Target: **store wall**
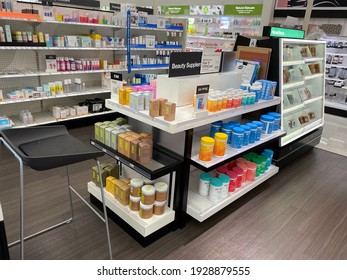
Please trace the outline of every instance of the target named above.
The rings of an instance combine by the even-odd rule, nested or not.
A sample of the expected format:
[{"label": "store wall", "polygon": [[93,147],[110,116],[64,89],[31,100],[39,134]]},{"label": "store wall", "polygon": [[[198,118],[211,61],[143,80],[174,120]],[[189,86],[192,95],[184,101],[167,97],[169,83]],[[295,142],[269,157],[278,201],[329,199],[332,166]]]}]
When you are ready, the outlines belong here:
[{"label": "store wall", "polygon": [[129,1],[123,0],[100,0],[101,5],[104,6],[108,6],[109,3],[133,3],[137,5],[146,6],[152,6],[155,1],[159,6],[164,5],[168,6],[173,5],[192,5],[196,4],[196,5],[200,4],[204,5],[215,4],[213,5],[236,4],[263,4],[264,0],[246,0],[248,1],[242,0],[222,0],[214,1],[211,4],[211,0],[127,0]]}]

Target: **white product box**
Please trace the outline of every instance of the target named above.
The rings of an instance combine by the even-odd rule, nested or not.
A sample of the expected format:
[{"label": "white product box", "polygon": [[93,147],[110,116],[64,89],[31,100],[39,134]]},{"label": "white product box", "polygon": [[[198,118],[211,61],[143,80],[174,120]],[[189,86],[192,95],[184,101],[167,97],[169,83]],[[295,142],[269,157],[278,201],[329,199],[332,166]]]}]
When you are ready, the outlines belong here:
[{"label": "white product box", "polygon": [[153,35],[146,35],[145,34],[144,39],[146,46],[146,48],[155,48],[155,36]]},{"label": "white product box", "polygon": [[241,84],[241,73],[231,72],[227,72],[223,73],[216,73],[200,75],[185,76],[179,77],[173,77],[169,78],[168,75],[157,75],[157,87],[156,98],[165,98],[169,101],[174,103],[178,106],[191,105],[193,102],[194,95],[196,91],[197,86],[209,84],[211,89],[220,90],[225,90],[231,88],[239,89]]},{"label": "white product box", "polygon": [[78,40],[77,41],[77,36],[65,36],[65,39],[67,43],[67,47],[79,47]]},{"label": "white product box", "polygon": [[61,108],[58,106],[54,106],[53,105],[52,110],[53,117],[57,119],[61,117]]}]

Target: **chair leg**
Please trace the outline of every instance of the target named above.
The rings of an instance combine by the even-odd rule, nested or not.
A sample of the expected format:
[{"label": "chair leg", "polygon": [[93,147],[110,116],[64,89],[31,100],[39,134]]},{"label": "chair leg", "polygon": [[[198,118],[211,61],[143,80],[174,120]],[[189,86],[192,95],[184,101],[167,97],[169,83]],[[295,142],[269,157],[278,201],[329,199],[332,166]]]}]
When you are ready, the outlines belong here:
[{"label": "chair leg", "polygon": [[66,166],[67,178],[68,182],[68,186],[69,196],[70,202],[71,216],[71,220],[75,219],[74,218],[74,213],[73,204],[72,197],[71,186],[69,172],[69,168],[70,167]]},{"label": "chair leg", "polygon": [[24,171],[23,164],[22,160],[19,160],[20,170],[20,257],[23,261],[24,259]]},{"label": "chair leg", "polygon": [[104,217],[106,229],[107,238],[108,242],[109,252],[110,258],[112,261],[112,251],[110,238],[108,221],[107,212],[105,201],[105,193],[101,175],[101,170],[100,163],[98,159],[95,159],[97,163],[99,176],[100,180],[100,185],[101,195],[103,207]]}]

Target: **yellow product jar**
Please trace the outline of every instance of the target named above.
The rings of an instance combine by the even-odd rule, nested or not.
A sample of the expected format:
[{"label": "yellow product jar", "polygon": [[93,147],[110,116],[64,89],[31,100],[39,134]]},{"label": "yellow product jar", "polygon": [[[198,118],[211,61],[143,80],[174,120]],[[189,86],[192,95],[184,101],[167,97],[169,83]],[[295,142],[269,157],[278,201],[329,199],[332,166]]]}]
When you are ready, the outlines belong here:
[{"label": "yellow product jar", "polygon": [[216,156],[224,156],[225,154],[228,137],[227,133],[217,132],[214,137],[215,143],[214,142],[213,155]]},{"label": "yellow product jar", "polygon": [[126,105],[126,89],[124,88],[120,88],[119,91],[119,104],[124,105]]},{"label": "yellow product jar", "polygon": [[210,161],[212,160],[213,150],[215,140],[213,138],[206,136],[205,136],[201,138],[200,146],[199,159],[202,161]]}]

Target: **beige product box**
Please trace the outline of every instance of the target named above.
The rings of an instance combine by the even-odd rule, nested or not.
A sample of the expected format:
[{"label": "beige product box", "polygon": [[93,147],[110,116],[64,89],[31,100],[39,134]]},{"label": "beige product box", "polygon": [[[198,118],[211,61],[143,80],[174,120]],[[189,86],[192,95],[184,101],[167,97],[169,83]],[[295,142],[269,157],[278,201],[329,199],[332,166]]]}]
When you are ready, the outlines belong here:
[{"label": "beige product box", "polygon": [[155,36],[153,35],[146,35],[144,36],[144,40],[146,47],[147,48],[155,48]]},{"label": "beige product box", "polygon": [[166,102],[165,105],[165,109],[164,120],[169,121],[173,121],[175,120],[176,110],[176,104],[171,102]]},{"label": "beige product box", "polygon": [[140,164],[144,165],[149,163],[151,159],[151,148],[150,144],[142,142],[141,141],[138,145],[138,160]]},{"label": "beige product box", "polygon": [[110,193],[114,196],[115,190],[115,183],[114,185],[113,180],[116,179],[112,176],[108,176],[106,179],[106,191]]},{"label": "beige product box", "polygon": [[138,161],[138,145],[141,141],[138,139],[135,138],[131,141],[130,146],[130,158],[135,161]]},{"label": "beige product box", "polygon": [[124,141],[124,153],[123,153],[126,157],[130,158],[131,148],[131,141],[135,139],[131,136],[129,136],[125,138]]},{"label": "beige product box", "polygon": [[120,175],[119,177],[120,172],[120,168],[118,164],[114,163],[114,164],[106,166],[104,169],[105,170],[110,174],[108,175],[114,177],[114,179],[119,179]]},{"label": "beige product box", "polygon": [[118,135],[126,132],[125,131],[124,129],[116,129],[111,131],[111,143],[110,147],[115,150],[118,150]]},{"label": "beige product box", "polygon": [[115,128],[112,126],[107,126],[109,127],[105,128],[104,137],[104,144],[110,147],[111,145],[111,133]]},{"label": "beige product box", "polygon": [[100,141],[100,126],[104,124],[102,122],[98,122],[94,124],[94,136],[97,141]]},{"label": "beige product box", "polygon": [[152,117],[159,117],[160,113],[160,101],[157,99],[151,99],[150,102],[149,115]]},{"label": "beige product box", "polygon": [[119,199],[119,193],[120,195],[119,186],[120,184],[124,184],[124,182],[122,182],[122,181],[118,179],[114,179],[113,182],[115,186],[115,188],[114,195],[117,200]]},{"label": "beige product box", "polygon": [[165,104],[169,101],[165,98],[158,98],[159,102],[159,114],[160,116],[164,116],[165,114]]},{"label": "beige product box", "polygon": [[[95,165],[92,169],[92,180],[95,184],[96,186],[100,187],[100,180],[98,172],[98,167],[96,166]],[[106,179],[109,175],[107,171],[102,168],[101,169],[101,174],[103,185],[104,187],[106,184]]]},{"label": "beige product box", "polygon": [[178,77],[168,77],[168,75],[158,75],[156,84],[157,84],[156,98],[165,98],[176,104],[177,106],[192,105],[194,96],[197,86],[206,84],[206,80],[210,85],[210,89],[221,90],[225,90],[231,88],[239,89],[242,81],[241,77],[241,73],[233,72],[214,73],[210,74],[188,76]]},{"label": "beige product box", "polygon": [[105,143],[105,130],[108,126],[107,124],[103,124],[99,126],[99,140],[101,143]]},{"label": "beige product box", "polygon": [[142,141],[140,142],[146,143],[150,145],[150,157],[152,160],[153,150],[153,142],[152,138],[144,138],[140,140]]},{"label": "beige product box", "polygon": [[130,178],[125,178],[127,177],[123,178],[122,177],[121,181],[129,185],[131,180]]},{"label": "beige product box", "polygon": [[123,182],[118,187],[119,193],[118,200],[121,204],[125,206],[129,204],[130,194],[130,186],[127,184]]},{"label": "beige product box", "polygon": [[118,134],[118,152],[122,154],[124,154],[124,145],[125,141],[124,141],[127,136],[127,134],[125,133],[120,133],[122,134]]}]

